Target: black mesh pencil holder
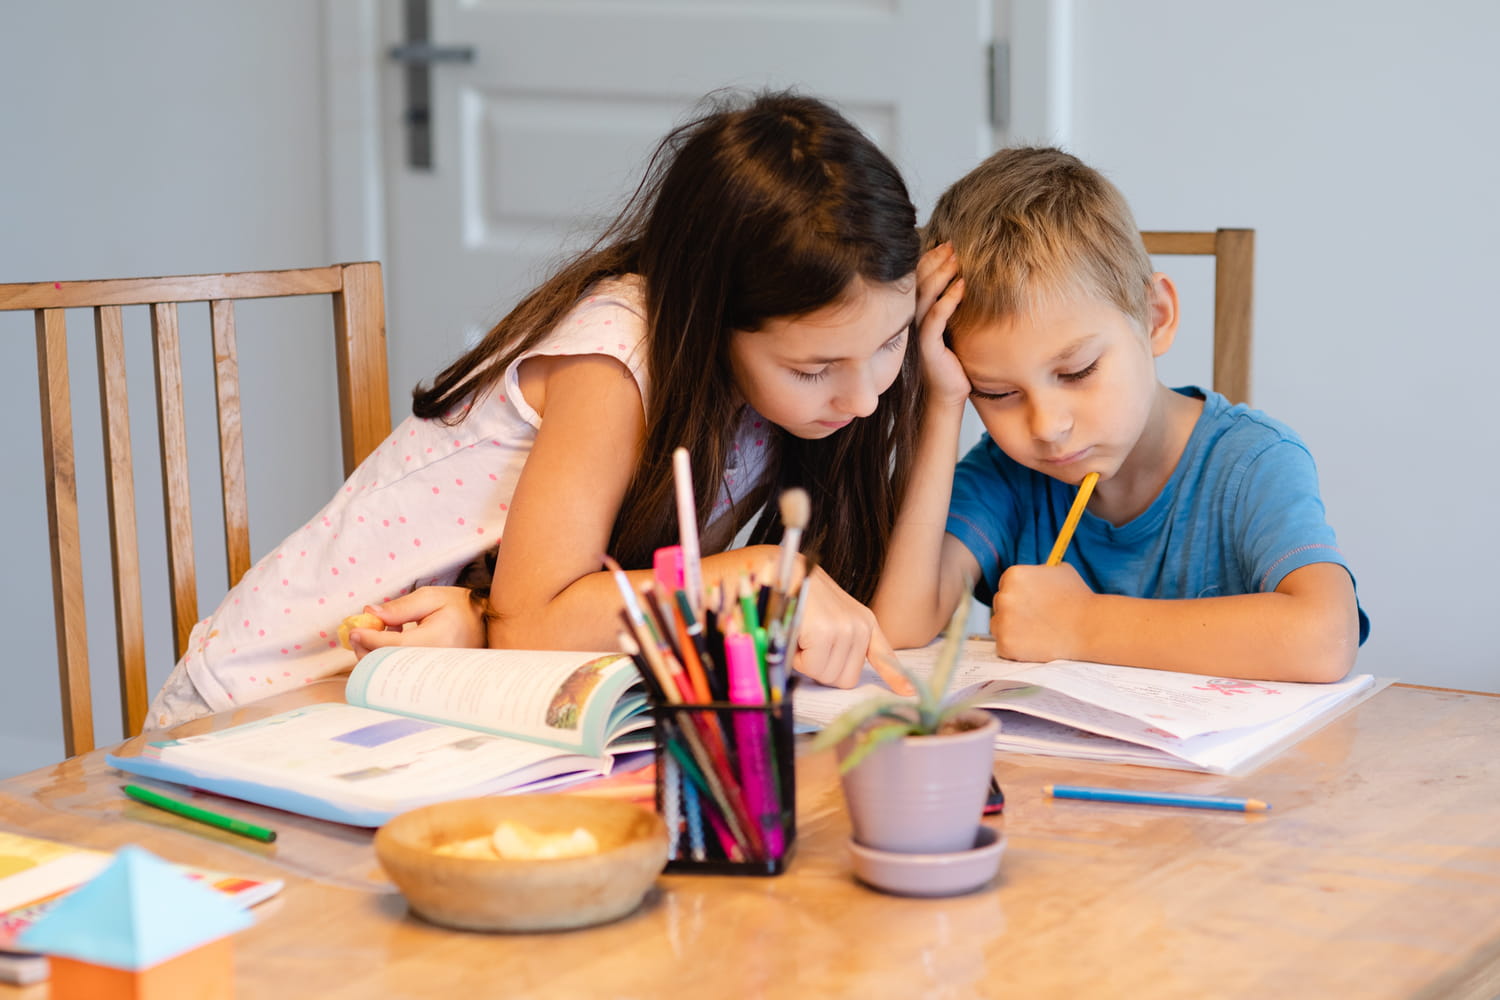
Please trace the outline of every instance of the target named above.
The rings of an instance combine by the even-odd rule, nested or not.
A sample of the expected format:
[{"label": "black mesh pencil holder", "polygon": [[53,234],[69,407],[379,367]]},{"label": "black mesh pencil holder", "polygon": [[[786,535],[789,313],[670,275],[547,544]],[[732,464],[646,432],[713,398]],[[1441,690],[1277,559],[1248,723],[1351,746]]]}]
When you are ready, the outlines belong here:
[{"label": "black mesh pencil holder", "polygon": [[722,701],[699,704],[654,704],[657,808],[667,825],[669,840],[667,872],[751,875],[776,875],[787,869],[796,838],[794,726],[792,708],[792,683],[785,697],[772,704],[736,704]]}]

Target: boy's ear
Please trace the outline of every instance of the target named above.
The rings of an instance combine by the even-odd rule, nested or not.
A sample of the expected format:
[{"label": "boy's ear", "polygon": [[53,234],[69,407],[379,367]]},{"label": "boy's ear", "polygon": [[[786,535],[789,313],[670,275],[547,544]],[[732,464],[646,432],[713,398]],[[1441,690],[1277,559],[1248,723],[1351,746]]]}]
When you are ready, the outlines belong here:
[{"label": "boy's ear", "polygon": [[1160,357],[1170,348],[1175,338],[1179,320],[1179,303],[1177,290],[1170,277],[1163,273],[1158,272],[1151,275],[1148,296],[1148,334],[1153,356]]}]

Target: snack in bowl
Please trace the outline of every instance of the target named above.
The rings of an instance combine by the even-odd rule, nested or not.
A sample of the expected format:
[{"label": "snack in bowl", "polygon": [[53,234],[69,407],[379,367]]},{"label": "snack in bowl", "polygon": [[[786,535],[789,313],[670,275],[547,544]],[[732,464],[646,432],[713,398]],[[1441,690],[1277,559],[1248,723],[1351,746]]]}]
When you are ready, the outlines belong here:
[{"label": "snack in bowl", "polygon": [[624,801],[579,795],[522,794],[458,800],[421,807],[396,817],[378,830],[374,847],[381,863],[414,912],[433,923],[469,930],[534,931],[589,926],[622,917],[638,907],[667,860],[667,827],[656,813]]},{"label": "snack in bowl", "polygon": [[506,821],[498,826],[492,838],[493,845],[500,857],[516,860],[552,859],[574,857],[597,853],[599,849],[597,839],[585,827],[575,827],[571,832],[547,834],[533,831],[528,827]]},{"label": "snack in bowl", "polygon": [[506,821],[499,824],[492,834],[441,844],[434,848],[435,853],[448,856],[489,859],[532,860],[565,858],[597,853],[599,846],[595,837],[585,827],[576,827],[569,833],[540,833],[526,826]]},{"label": "snack in bowl", "polygon": [[386,626],[384,621],[374,614],[367,612],[363,612],[346,617],[337,629],[337,638],[340,646],[345,649],[352,649],[349,639],[349,632],[354,629],[365,629],[384,630]]}]

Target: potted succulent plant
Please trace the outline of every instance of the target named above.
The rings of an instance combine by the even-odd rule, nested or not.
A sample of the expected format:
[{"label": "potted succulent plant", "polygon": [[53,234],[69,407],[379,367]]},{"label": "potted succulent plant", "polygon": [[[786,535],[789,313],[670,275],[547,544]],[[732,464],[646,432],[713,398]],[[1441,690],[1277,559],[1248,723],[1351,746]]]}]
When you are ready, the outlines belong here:
[{"label": "potted succulent plant", "polygon": [[998,719],[975,706],[978,698],[953,698],[949,692],[962,644],[967,604],[962,602],[949,623],[934,670],[928,678],[897,665],[916,690],[914,699],[882,694],[850,708],[815,737],[812,749],[838,748],[843,791],[857,842],[882,851],[935,854],[962,851],[973,847],[990,782]]}]

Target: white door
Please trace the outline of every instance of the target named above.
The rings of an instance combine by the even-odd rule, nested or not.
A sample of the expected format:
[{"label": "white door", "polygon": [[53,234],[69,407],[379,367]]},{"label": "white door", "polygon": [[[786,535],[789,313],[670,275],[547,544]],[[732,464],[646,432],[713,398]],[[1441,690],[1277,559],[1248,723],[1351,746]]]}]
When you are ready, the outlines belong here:
[{"label": "white door", "polygon": [[[429,38],[433,44],[473,46],[472,63],[438,63],[431,70],[432,168],[420,170],[407,163],[407,136],[401,122],[406,96],[405,71],[391,63],[381,71],[379,93],[386,217],[384,248],[394,414],[409,412],[409,387],[435,373],[545,275],[566,247],[576,248],[633,188],[655,143],[709,91],[725,87],[791,86],[836,103],[889,153],[902,169],[922,216],[936,194],[989,151],[987,62],[991,0],[497,0],[430,0]],[[404,8],[400,0],[381,0],[381,52],[405,39]]]}]

